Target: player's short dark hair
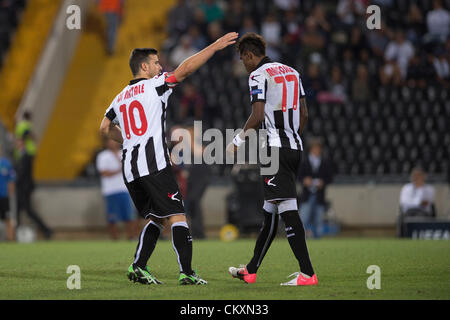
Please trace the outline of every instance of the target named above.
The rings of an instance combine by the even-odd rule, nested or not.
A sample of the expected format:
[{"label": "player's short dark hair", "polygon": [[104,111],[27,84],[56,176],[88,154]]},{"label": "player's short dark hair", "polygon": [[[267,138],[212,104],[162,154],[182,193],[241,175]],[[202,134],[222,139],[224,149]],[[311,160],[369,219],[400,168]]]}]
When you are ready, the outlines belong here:
[{"label": "player's short dark hair", "polygon": [[155,49],[151,48],[136,48],[131,52],[129,63],[133,76],[135,76],[139,73],[140,69],[140,65],[147,60],[149,55],[157,55],[158,53],[159,52]]},{"label": "player's short dark hair", "polygon": [[265,56],[266,43],[262,36],[259,35],[255,33],[251,32],[252,33],[247,33],[238,40],[236,47],[237,51],[242,55],[244,53],[248,51],[252,52],[255,56],[262,57],[260,56]]}]

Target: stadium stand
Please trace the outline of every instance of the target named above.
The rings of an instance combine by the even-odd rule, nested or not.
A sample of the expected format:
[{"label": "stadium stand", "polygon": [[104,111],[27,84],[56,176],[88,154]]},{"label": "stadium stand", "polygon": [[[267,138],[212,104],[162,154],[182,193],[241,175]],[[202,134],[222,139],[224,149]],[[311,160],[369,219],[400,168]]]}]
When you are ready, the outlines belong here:
[{"label": "stadium stand", "polygon": [[89,10],[77,50],[70,66],[48,126],[37,154],[35,170],[37,180],[71,180],[77,177],[86,166],[92,166],[92,161],[101,145],[98,133],[98,127],[104,112],[114,97],[128,82],[131,76],[127,62],[129,58],[131,48],[138,46],[151,46],[158,47],[165,36],[163,29],[165,13],[172,4],[171,0],[161,3],[156,0],[127,0],[125,4],[123,21],[119,29],[115,54],[109,55],[105,52],[104,35],[104,23],[95,1]]},{"label": "stadium stand", "polygon": [[[0,99],[2,103],[0,110],[0,118],[8,131],[12,131],[14,126],[16,112],[27,85],[32,75],[42,49],[52,26],[53,19],[60,5],[59,1],[49,0],[36,0],[22,1],[24,0],[12,1],[4,0],[0,2],[0,46],[2,66],[0,70]],[[45,11],[40,9],[45,7]]]},{"label": "stadium stand", "polygon": [[[181,2],[170,12],[177,17],[177,21],[168,27],[170,37],[163,45],[164,61],[170,62],[181,36],[191,38],[193,49],[196,43],[207,43],[216,39],[211,29],[219,28],[219,35],[228,31],[238,31],[242,34],[247,30],[259,32],[269,40],[268,55],[300,70],[307,96],[310,118],[305,137],[314,136],[324,136],[325,150],[332,158],[339,176],[362,177],[372,176],[382,178],[406,177],[414,165],[419,164],[433,177],[442,178],[449,169],[446,159],[450,157],[450,124],[449,75],[438,76],[437,58],[444,56],[441,60],[448,67],[450,44],[447,32],[445,40],[429,40],[427,18],[440,2],[446,11],[449,7],[450,1],[355,1],[356,11],[346,12],[342,9],[348,0],[332,1],[246,1],[235,0],[226,2],[214,1],[204,1],[212,6],[207,10],[203,1]],[[191,81],[205,99],[203,125],[224,129],[242,127],[250,112],[248,92],[247,75],[239,69],[239,56],[231,51],[222,60],[213,59],[192,76]],[[399,30],[406,37],[406,41],[413,46],[417,61],[409,63],[406,75],[396,84],[392,82],[383,83],[379,73],[389,63],[384,59],[387,45],[395,46]],[[365,24],[365,11],[368,4],[382,5],[382,31],[370,31]],[[177,90],[171,98],[172,106],[178,106],[183,90]],[[208,15],[214,6],[223,12],[210,19]],[[173,111],[169,115],[173,123],[183,123]],[[292,8],[282,7],[285,3],[293,4]],[[200,31],[200,36],[192,31],[193,27]],[[319,74],[315,74],[311,65],[315,65]]]},{"label": "stadium stand", "polygon": [[8,1],[2,0],[0,3],[0,68],[3,63],[4,56],[8,50],[10,45],[12,36],[17,27],[22,12],[25,5],[26,0],[14,1]]}]

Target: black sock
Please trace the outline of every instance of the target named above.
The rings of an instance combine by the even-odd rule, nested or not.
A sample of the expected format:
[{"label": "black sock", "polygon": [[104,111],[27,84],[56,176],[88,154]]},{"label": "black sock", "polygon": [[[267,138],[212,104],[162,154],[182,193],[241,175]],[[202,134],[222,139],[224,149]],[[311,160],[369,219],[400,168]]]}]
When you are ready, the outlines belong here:
[{"label": "black sock", "polygon": [[300,268],[301,272],[309,276],[313,276],[314,272],[309,256],[305,238],[305,233],[303,225],[301,220],[297,211],[286,211],[281,214],[281,216],[285,224],[285,228],[288,240],[292,250],[299,263]]},{"label": "black sock", "polygon": [[189,230],[188,226],[186,222],[177,222],[172,225],[172,242],[174,250],[177,256],[178,263],[180,267],[180,271],[190,276],[193,272],[191,267],[192,253],[192,237]]},{"label": "black sock", "polygon": [[138,244],[136,250],[134,264],[143,269],[146,267],[148,260],[154,250],[157,241],[161,232],[162,227],[158,225],[154,222],[150,221],[143,229],[140,235]]},{"label": "black sock", "polygon": [[264,210],[263,211],[265,218],[264,222],[257,239],[254,250],[254,254],[250,262],[246,265],[248,273],[256,273],[260,265],[272,242],[276,235],[278,226],[278,215],[275,213],[270,213]]}]

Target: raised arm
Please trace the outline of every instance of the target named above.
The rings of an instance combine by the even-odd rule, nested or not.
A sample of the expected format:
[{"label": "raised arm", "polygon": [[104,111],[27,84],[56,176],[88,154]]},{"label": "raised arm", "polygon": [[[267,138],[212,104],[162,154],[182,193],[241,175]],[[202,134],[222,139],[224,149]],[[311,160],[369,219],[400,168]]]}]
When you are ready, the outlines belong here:
[{"label": "raised arm", "polygon": [[236,42],[238,35],[235,31],[230,33],[228,33],[211,44],[199,52],[183,61],[176,69],[173,73],[178,82],[182,81],[204,64],[218,51],[223,49]]}]

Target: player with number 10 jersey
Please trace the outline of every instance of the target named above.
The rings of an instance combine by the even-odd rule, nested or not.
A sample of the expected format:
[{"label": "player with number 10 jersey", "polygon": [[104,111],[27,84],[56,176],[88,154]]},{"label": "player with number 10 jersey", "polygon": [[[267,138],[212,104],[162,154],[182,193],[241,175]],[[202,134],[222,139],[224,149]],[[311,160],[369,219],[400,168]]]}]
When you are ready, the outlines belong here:
[{"label": "player with number 10 jersey", "polygon": [[180,272],[178,280],[181,285],[207,284],[205,280],[201,279],[191,267],[192,253],[192,238],[186,220],[184,207],[179,188],[170,165],[170,160],[165,137],[166,111],[168,100],[173,88],[210,59],[216,51],[223,49],[236,42],[237,33],[232,32],[225,35],[198,53],[188,58],[180,64],[173,73],[161,73],[162,67],[156,50],[151,48],[134,49],[130,58],[130,67],[134,78],[115,98],[107,110],[100,126],[100,130],[104,137],[111,138],[123,145],[122,168],[125,184],[140,215],[144,218],[150,220],[143,229],[140,235],[133,262],[128,269],[128,279],[145,284],[162,284],[150,271],[147,263],[155,247],[161,231],[167,222],[171,226],[173,247],[177,256]]}]

